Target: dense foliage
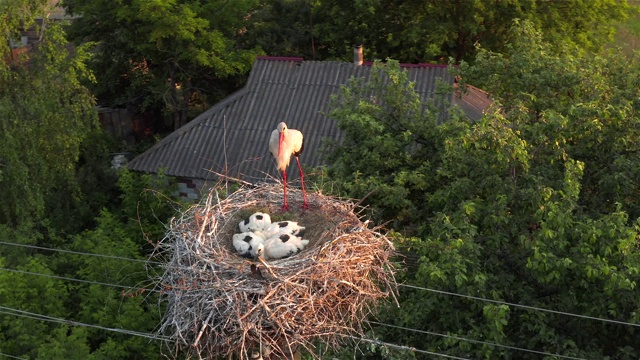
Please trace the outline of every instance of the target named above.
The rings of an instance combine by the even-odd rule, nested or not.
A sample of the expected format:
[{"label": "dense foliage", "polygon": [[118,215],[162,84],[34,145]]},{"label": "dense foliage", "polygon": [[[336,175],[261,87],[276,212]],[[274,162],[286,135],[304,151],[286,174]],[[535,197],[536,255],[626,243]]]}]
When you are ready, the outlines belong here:
[{"label": "dense foliage", "polygon": [[[15,56],[9,62],[0,62],[0,199],[0,223],[17,223],[28,220],[36,221],[44,216],[45,200],[56,188],[63,187],[74,196],[73,177],[75,164],[78,159],[80,146],[87,132],[98,124],[92,95],[80,82],[91,77],[85,66],[87,55],[81,46],[72,55],[64,48],[67,43],[59,26],[51,25],[47,30],[47,35],[40,44],[37,52]],[[0,41],[9,42],[3,33]],[[12,57],[5,52],[1,56]]]},{"label": "dense foliage", "polygon": [[[444,124],[435,106],[421,103],[397,62],[379,63],[371,83],[354,80],[337,96],[331,116],[338,120],[347,140],[331,155],[327,181],[343,195],[363,199],[376,222],[386,222],[404,255],[401,280],[415,288],[401,287],[399,308],[392,306],[378,317],[367,337],[431,352],[471,358],[538,359],[543,355],[503,347],[513,347],[582,358],[634,359],[640,357],[640,339],[635,324],[639,323],[640,163],[640,71],[635,61],[615,52],[597,52],[607,40],[615,20],[623,19],[628,6],[623,0],[426,2],[359,0],[353,2],[296,0],[198,1],[64,1],[70,11],[84,14],[71,28],[47,23],[37,50],[18,56],[9,52],[21,29],[44,12],[49,0],[0,0],[0,157],[0,355],[34,359],[158,359],[169,352],[153,336],[162,310],[147,280],[157,270],[142,263],[164,231],[164,224],[181,205],[169,199],[173,190],[166,179],[111,169],[109,154],[119,146],[97,129],[94,95],[105,105],[164,110],[177,127],[189,118],[188,111],[223,98],[248,71],[253,57],[262,51],[274,55],[301,55],[309,59],[349,59],[353,43],[364,43],[368,58],[395,58],[409,63],[452,57],[469,61],[451,69],[463,80],[488,90],[497,106],[474,124],[453,108]],[[361,342],[357,358],[398,359],[424,357],[377,343]],[[622,322],[613,323],[538,310],[542,308]],[[72,31],[79,45],[71,52],[64,30]],[[349,350],[334,357],[354,359]],[[443,85],[440,101],[452,91]]]},{"label": "dense foliage", "polygon": [[[3,60],[0,64],[0,356],[39,359],[127,359],[134,357],[151,359],[160,357],[159,342],[143,337],[153,333],[159,314],[156,295],[149,291],[148,272],[155,269],[144,266],[151,244],[164,234],[161,219],[168,219],[174,209],[171,202],[148,189],[169,190],[162,180],[111,169],[109,154],[114,145],[97,126],[97,115],[92,93],[83,85],[94,80],[86,66],[89,56],[83,45],[70,51],[62,26],[44,21],[42,39],[37,46],[10,53],[10,46],[0,47]],[[23,27],[31,27],[33,18],[45,13],[48,1],[25,0],[0,2],[0,42],[9,45]]]},{"label": "dense foliage", "polygon": [[513,19],[529,20],[544,31],[546,40],[556,43],[569,41],[582,49],[597,50],[611,39],[616,22],[626,18],[629,7],[626,1],[606,0],[580,1],[576,0],[550,1],[513,0],[509,1],[489,0],[461,1],[396,1],[364,0],[349,1],[331,0],[316,1],[304,0],[264,0],[262,6],[250,17],[246,37],[258,44],[270,55],[294,55],[316,60],[335,59],[351,60],[351,48],[357,44],[364,44],[367,59],[382,59],[391,58],[410,63],[442,61],[454,56],[457,61],[474,59],[476,43],[495,51],[502,51]]},{"label": "dense foliage", "polygon": [[76,43],[95,42],[95,56],[90,65],[98,80],[92,87],[100,105],[110,107],[127,107],[136,113],[145,114],[154,118],[156,131],[171,130],[183,125],[207,107],[220,100],[243,84],[255,55],[264,53],[276,56],[301,56],[310,60],[351,59],[353,45],[364,44],[367,60],[392,58],[405,62],[446,62],[450,55],[457,60],[473,61],[476,43],[494,51],[502,51],[512,19],[527,19],[543,29],[547,40],[556,43],[570,41],[582,51],[599,49],[612,38],[614,26],[626,17],[629,8],[626,1],[613,0],[573,1],[485,0],[456,2],[446,1],[400,1],[360,0],[349,2],[330,0],[319,1],[293,0],[192,1],[188,0],[119,1],[63,0],[63,5],[72,15],[82,15],[72,23],[69,33]]},{"label": "dense foliage", "polygon": [[[639,205],[640,159],[638,69],[615,53],[598,56],[576,56],[564,48],[551,48],[529,22],[515,24],[503,55],[480,49],[475,66],[462,65],[458,70],[463,79],[481,81],[499,103],[476,124],[455,113],[447,123],[437,126],[433,112],[419,112],[420,105],[404,73],[395,62],[377,65],[378,77],[365,87],[355,81],[342,89],[332,116],[337,119],[347,138],[333,155],[329,175],[349,196],[364,197],[380,220],[387,220],[394,229],[407,235],[397,240],[418,261],[406,267],[406,282],[422,289],[403,288],[400,307],[380,317],[387,324],[441,334],[425,338],[424,333],[380,326],[376,330],[389,340],[406,343],[420,349],[473,358],[539,359],[539,355],[459,339],[463,338],[579,358],[631,359],[640,356],[640,339],[634,326],[610,323],[506,305],[510,303],[631,323],[639,323],[640,237]],[[435,290],[498,301],[489,302],[430,291]]]},{"label": "dense foliage", "polygon": [[71,24],[70,35],[78,42],[95,41],[95,59],[91,65],[98,79],[97,86],[93,88],[104,106],[128,106],[140,112],[156,110],[171,120],[172,130],[180,127],[197,114],[189,113],[190,108],[201,109],[200,105],[208,106],[219,100],[235,88],[234,76],[247,74],[254,58],[260,51],[252,48],[244,50],[236,46],[237,33],[242,31],[243,19],[256,4],[256,0],[220,1],[146,0],[120,1],[64,0],[64,6],[72,14],[83,15]]},{"label": "dense foliage", "polygon": [[77,231],[75,235],[56,235],[61,224],[49,224],[45,231],[40,232],[31,227],[13,228],[0,223],[0,349],[0,353],[37,359],[124,359],[139,358],[150,359],[161,358],[162,343],[155,339],[154,332],[161,316],[156,293],[149,282],[149,276],[156,276],[159,269],[145,263],[154,244],[164,235],[164,226],[158,219],[168,219],[180,205],[169,200],[166,179],[122,171],[119,175],[118,186],[121,199],[120,207],[112,210],[102,209],[96,216],[96,225],[91,229]]}]

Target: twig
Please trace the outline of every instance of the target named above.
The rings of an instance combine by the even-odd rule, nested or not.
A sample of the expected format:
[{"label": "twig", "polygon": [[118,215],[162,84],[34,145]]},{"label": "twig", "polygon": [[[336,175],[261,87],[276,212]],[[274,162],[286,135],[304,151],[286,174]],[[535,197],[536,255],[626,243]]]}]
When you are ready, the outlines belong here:
[{"label": "twig", "polygon": [[[168,225],[165,238],[159,242],[152,256],[153,260],[164,259],[163,273],[155,278],[158,288],[163,290],[161,298],[166,308],[158,332],[175,339],[176,355],[181,348],[193,353],[195,358],[207,358],[215,354],[222,356],[245,356],[254,349],[267,349],[275,356],[291,355],[296,350],[305,350],[317,359],[314,343],[318,339],[331,348],[338,349],[343,340],[342,334],[363,334],[363,320],[376,309],[377,302],[390,296],[397,302],[394,269],[391,259],[394,253],[393,245],[385,236],[380,226],[369,229],[360,217],[359,210],[354,202],[330,197],[318,193],[310,194],[308,199],[313,210],[298,214],[286,213],[307,227],[306,238],[312,242],[300,253],[288,258],[272,261],[259,260],[265,276],[261,278],[244,271],[247,260],[236,255],[231,242],[239,221],[254,211],[268,212],[278,218],[281,201],[281,184],[275,183],[252,187],[246,186],[222,199],[216,188],[202,201],[175,217]],[[290,204],[302,204],[301,190],[290,188]]]},{"label": "twig", "polygon": [[195,342],[194,340],[193,346],[196,347],[208,323],[213,315],[213,312],[211,312],[208,317],[206,321],[204,322],[200,331],[197,336]]}]

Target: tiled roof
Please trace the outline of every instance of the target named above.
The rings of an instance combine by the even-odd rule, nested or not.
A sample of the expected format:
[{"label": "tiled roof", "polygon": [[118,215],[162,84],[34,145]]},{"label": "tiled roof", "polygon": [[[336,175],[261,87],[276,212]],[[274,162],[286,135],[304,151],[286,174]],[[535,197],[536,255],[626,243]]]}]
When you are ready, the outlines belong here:
[{"label": "tiled roof", "polygon": [[477,121],[481,119],[484,113],[493,103],[490,99],[488,93],[480,89],[470,85],[466,85],[465,91],[460,90],[453,96],[452,103],[459,107],[463,110],[467,117],[475,121]]},{"label": "tiled roof", "polygon": [[[331,61],[305,61],[301,58],[258,57],[254,64],[246,86],[209,109],[128,163],[130,169],[154,174],[163,168],[166,175],[215,181],[217,172],[249,182],[265,181],[278,176],[274,160],[268,149],[268,138],[280,121],[286,122],[289,128],[301,130],[304,135],[304,151],[300,157],[303,166],[310,167],[323,165],[323,158],[320,152],[325,138],[339,140],[340,132],[334,121],[325,116],[330,97],[351,77],[370,77],[371,66],[366,64],[359,66],[352,63]],[[410,80],[416,82],[415,89],[425,100],[433,95],[436,88],[436,79],[440,78],[449,83],[454,82],[445,65],[405,65]],[[470,118],[478,119],[491,102],[479,89],[471,88],[469,92],[461,98],[454,97],[453,101],[460,105]],[[289,168],[291,179],[298,179],[296,166],[293,160]]]}]

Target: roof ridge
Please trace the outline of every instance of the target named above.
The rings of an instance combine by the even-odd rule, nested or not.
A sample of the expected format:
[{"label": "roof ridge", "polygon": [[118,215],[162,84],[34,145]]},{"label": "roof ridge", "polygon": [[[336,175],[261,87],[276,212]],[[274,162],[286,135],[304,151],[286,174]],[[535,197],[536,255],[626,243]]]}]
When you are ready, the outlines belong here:
[{"label": "roof ridge", "polygon": [[[312,62],[327,63],[354,64],[348,61],[332,60],[306,60],[302,57],[284,56],[273,56],[261,55],[256,57],[256,60],[273,61],[307,62],[310,63]],[[399,63],[400,67],[405,68],[445,68],[449,66],[448,64],[424,63]],[[371,66],[375,63],[372,61],[364,61],[361,66]]]},{"label": "roof ridge", "polygon": [[301,62],[305,61],[303,57],[299,57],[279,56],[271,56],[261,55],[256,57],[256,60],[260,60],[281,61],[286,61]]},{"label": "roof ridge", "polygon": [[[152,146],[141,154],[139,155],[152,153],[165,146],[167,146],[176,139],[200,124],[210,118],[210,114],[218,110],[218,109],[226,107],[229,103],[233,102],[244,95],[249,92],[247,88],[243,87],[208,109],[186,124],[176,130],[175,130]],[[129,164],[133,163],[141,156],[136,156]]]}]

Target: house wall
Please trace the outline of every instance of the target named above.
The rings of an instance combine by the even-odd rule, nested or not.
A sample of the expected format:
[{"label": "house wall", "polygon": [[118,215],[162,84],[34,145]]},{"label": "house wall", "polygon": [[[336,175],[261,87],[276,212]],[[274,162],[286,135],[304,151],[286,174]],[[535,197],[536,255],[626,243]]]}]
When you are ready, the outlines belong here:
[{"label": "house wall", "polygon": [[131,115],[127,109],[105,108],[99,107],[98,110],[99,120],[103,129],[118,139],[131,144],[135,142],[133,126],[133,120]]},{"label": "house wall", "polygon": [[128,144],[133,145],[149,138],[153,136],[154,132],[162,132],[163,130],[157,127],[156,123],[159,122],[158,117],[152,112],[145,112],[140,114],[134,113],[125,108],[118,108],[98,107],[99,122],[104,130],[119,140],[123,141]]},{"label": "house wall", "polygon": [[211,180],[206,180],[190,178],[174,177],[168,176],[171,182],[176,185],[176,190],[172,195],[181,200],[191,203],[196,203],[208,196],[212,189],[216,186],[221,193],[229,192],[230,193],[240,185],[232,181],[225,183],[215,179]]},{"label": "house wall", "polygon": [[206,186],[205,181],[197,179],[181,178],[176,178],[177,184],[176,196],[183,200],[190,202],[196,202],[200,200],[201,194],[209,190]]}]

